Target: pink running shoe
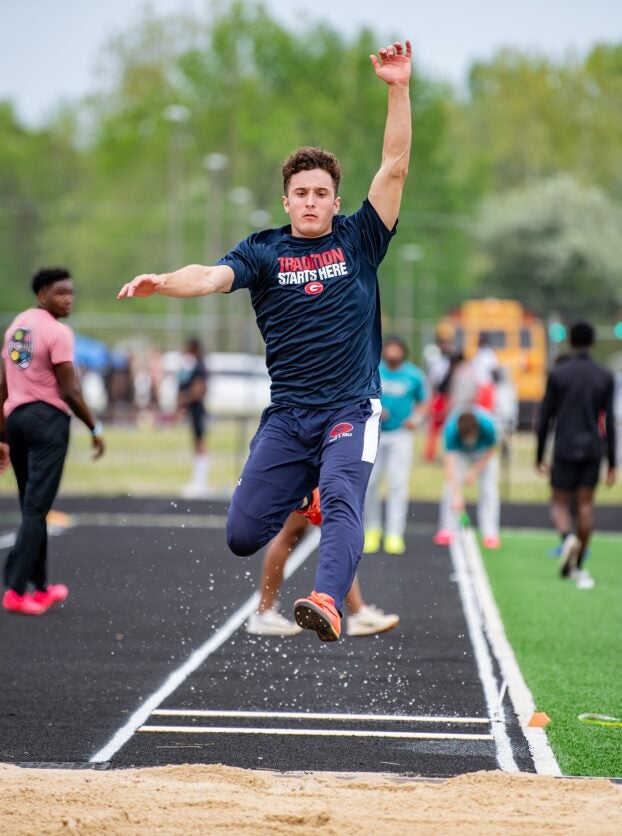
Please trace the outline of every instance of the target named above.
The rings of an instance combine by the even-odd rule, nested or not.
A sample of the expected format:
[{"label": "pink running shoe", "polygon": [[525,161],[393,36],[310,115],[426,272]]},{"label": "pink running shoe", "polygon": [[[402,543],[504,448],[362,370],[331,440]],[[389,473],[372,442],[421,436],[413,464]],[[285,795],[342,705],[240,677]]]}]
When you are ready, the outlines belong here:
[{"label": "pink running shoe", "polygon": [[449,546],[453,541],[454,537],[453,533],[449,530],[441,529],[434,536],[433,541],[436,545],[443,546]]},{"label": "pink running shoe", "polygon": [[21,595],[9,588],[5,593],[2,600],[2,606],[6,611],[28,615],[40,615],[44,613],[47,608],[34,600],[32,596],[27,593]]},{"label": "pink running shoe", "polygon": [[35,591],[32,596],[33,600],[45,607],[47,609],[57,603],[62,603],[67,599],[69,592],[68,587],[63,584],[56,584],[52,585],[49,585],[45,591]]},{"label": "pink running shoe", "polygon": [[482,542],[484,548],[492,550],[497,550],[501,547],[501,542],[499,536],[493,535],[484,536]]}]

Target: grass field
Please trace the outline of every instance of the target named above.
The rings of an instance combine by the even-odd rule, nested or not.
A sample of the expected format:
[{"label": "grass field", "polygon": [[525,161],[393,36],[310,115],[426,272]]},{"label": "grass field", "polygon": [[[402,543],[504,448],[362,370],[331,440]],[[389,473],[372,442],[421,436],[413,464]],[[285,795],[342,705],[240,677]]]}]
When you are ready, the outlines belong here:
[{"label": "grass field", "polygon": [[[148,495],[175,496],[190,477],[190,439],[188,427],[181,425],[158,427],[110,426],[106,428],[107,453],[97,464],[90,461],[90,438],[79,421],[73,421],[71,444],[60,492],[66,495]],[[215,419],[210,427],[209,442],[213,462],[210,478],[210,487],[215,495],[229,496],[236,482],[247,452],[248,444],[257,425],[257,417],[239,421]],[[546,480],[536,475],[533,468],[534,438],[529,434],[516,434],[512,443],[512,450],[508,465],[502,467],[501,486],[502,498],[507,501],[528,502],[548,502],[549,489]],[[426,463],[421,459],[422,436],[420,432],[415,438],[416,455],[411,477],[411,498],[422,500],[439,500],[442,483],[442,471],[439,463]],[[611,489],[601,488],[598,503],[622,503],[622,480]],[[0,495],[10,495],[16,493],[12,472],[0,477]]]},{"label": "grass field", "polygon": [[546,728],[549,739],[564,775],[622,776],[622,729],[585,725],[577,720],[578,714],[590,712],[622,718],[622,608],[621,603],[622,537],[602,534],[595,536],[587,566],[597,582],[592,590],[580,590],[570,581],[562,581],[557,574],[557,562],[547,558],[547,552],[557,544],[553,534],[505,532],[500,552],[484,552],[485,565],[507,634],[527,683],[533,694],[537,710],[546,712],[552,721]]}]

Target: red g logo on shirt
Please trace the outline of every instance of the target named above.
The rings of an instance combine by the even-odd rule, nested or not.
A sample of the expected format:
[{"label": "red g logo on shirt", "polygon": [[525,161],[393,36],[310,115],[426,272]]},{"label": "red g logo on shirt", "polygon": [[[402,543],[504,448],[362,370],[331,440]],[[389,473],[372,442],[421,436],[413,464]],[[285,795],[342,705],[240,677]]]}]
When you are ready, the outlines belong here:
[{"label": "red g logo on shirt", "polygon": [[305,285],[305,292],[310,295],[317,295],[323,292],[324,286],[321,282],[314,281]]},{"label": "red g logo on shirt", "polygon": [[17,328],[10,337],[7,347],[8,355],[16,367],[22,369],[28,368],[32,359],[33,349],[32,333],[28,328]]}]

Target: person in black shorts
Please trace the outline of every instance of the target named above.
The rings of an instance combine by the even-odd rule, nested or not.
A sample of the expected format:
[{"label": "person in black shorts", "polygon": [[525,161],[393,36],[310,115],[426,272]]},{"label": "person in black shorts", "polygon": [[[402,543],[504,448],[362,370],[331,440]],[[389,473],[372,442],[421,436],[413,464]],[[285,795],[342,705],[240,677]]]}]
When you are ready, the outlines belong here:
[{"label": "person in black shorts", "polygon": [[289,224],[253,233],[212,266],[189,265],[171,273],[139,275],[121,288],[118,298],[147,297],[157,293],[181,298],[248,289],[258,326],[266,344],[266,361],[271,380],[271,403],[264,412],[227,512],[227,541],[234,555],[252,555],[279,533],[292,511],[307,509],[311,514],[321,492],[323,518],[318,567],[312,594],[295,602],[294,615],[300,627],[315,631],[323,642],[340,638],[342,602],[353,581],[363,548],[363,510],[367,486],[378,448],[381,386],[378,368],[382,343],[378,270],[395,233],[401,199],[409,164],[412,129],[409,87],[412,59],[411,43],[389,45],[369,57],[376,76],[386,85],[388,104],[380,166],[359,209],[351,214],[340,214],[340,163],[332,153],[310,145],[296,150],[284,161],[282,202]]},{"label": "person in black shorts", "polygon": [[205,405],[205,398],[207,391],[207,380],[208,374],[204,363],[201,342],[195,337],[190,337],[184,344],[182,355],[182,366],[178,373],[178,407],[187,414],[192,434],[193,446],[192,480],[181,489],[184,496],[190,498],[206,497],[209,462],[205,439],[207,420],[207,411]]},{"label": "person in black shorts", "polygon": [[[592,360],[589,351],[594,342],[594,329],[588,322],[577,322],[570,329],[571,355],[550,372],[538,420],[536,466],[539,472],[549,474],[552,489],[551,518],[562,539],[560,554],[560,570],[562,577],[574,577],[581,588],[593,587],[593,580],[582,567],[594,523],[594,504],[595,488],[599,481],[603,454],[606,448],[608,466],[604,480],[610,487],[616,480],[616,434],[613,404],[615,379],[609,371]],[[551,468],[544,461],[547,436],[553,426],[555,433]]]}]

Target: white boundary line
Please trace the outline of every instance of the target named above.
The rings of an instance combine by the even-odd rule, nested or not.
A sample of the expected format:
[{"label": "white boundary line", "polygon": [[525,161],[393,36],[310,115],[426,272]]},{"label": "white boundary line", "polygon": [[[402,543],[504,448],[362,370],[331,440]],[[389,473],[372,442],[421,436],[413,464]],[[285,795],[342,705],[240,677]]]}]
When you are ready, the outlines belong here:
[{"label": "white boundary line", "polygon": [[505,772],[519,772],[518,766],[515,761],[510,740],[505,725],[502,713],[496,714],[498,706],[498,689],[493,667],[493,661],[483,631],[483,625],[478,609],[475,591],[468,574],[462,535],[457,535],[449,548],[467,626],[484,695],[489,716],[493,718],[492,727],[498,765]]},{"label": "white boundary line", "polygon": [[265,728],[202,726],[161,726],[142,726],[136,731],[143,732],[193,734],[243,734],[266,735],[297,736],[359,737],[372,738],[386,738],[475,741],[493,740],[493,734],[465,734],[383,731],[372,730],[320,729]]},{"label": "white boundary line", "polygon": [[299,719],[312,720],[380,722],[407,722],[472,725],[477,724],[486,724],[490,723],[490,718],[454,717],[447,716],[399,715],[328,713],[263,711],[232,710],[156,709],[151,714],[159,716],[190,717],[257,718]]},{"label": "white boundary line", "polygon": [[81,512],[74,515],[77,524],[84,526],[117,526],[133,528],[167,528],[176,529],[181,528],[194,529],[198,528],[207,529],[220,529],[224,528],[227,516],[212,514],[208,517],[197,514],[166,513],[158,514],[146,514],[127,512]]},{"label": "white boundary line", "polygon": [[16,531],[12,531],[0,535],[0,549],[7,549],[12,548],[15,543],[16,539]]},{"label": "white boundary line", "polygon": [[[108,762],[147,720],[150,714],[186,680],[188,676],[192,673],[233,634],[255,610],[259,600],[259,593],[255,591],[221,626],[217,631],[191,654],[180,667],[174,670],[154,693],[150,695],[115,734],[110,741],[90,758],[91,763]],[[320,535],[319,528],[311,528],[307,535],[293,551],[285,566],[285,578],[290,577],[306,560],[313,552],[319,543]]]},{"label": "white boundary line", "polygon": [[533,697],[523,677],[513,650],[507,638],[503,625],[484,567],[473,529],[467,529],[464,533],[466,563],[480,606],[488,638],[500,668],[502,676],[508,685],[508,691],[522,730],[528,743],[537,773],[561,777],[562,774],[543,728],[531,727],[527,725],[536,709]]},{"label": "white boundary line", "polygon": [[[17,529],[0,535],[0,550],[12,548],[15,544],[17,535]],[[56,524],[47,524],[47,531],[48,537],[60,536],[70,529],[74,527],[75,523],[73,521],[68,525],[64,526],[60,526]]]}]

